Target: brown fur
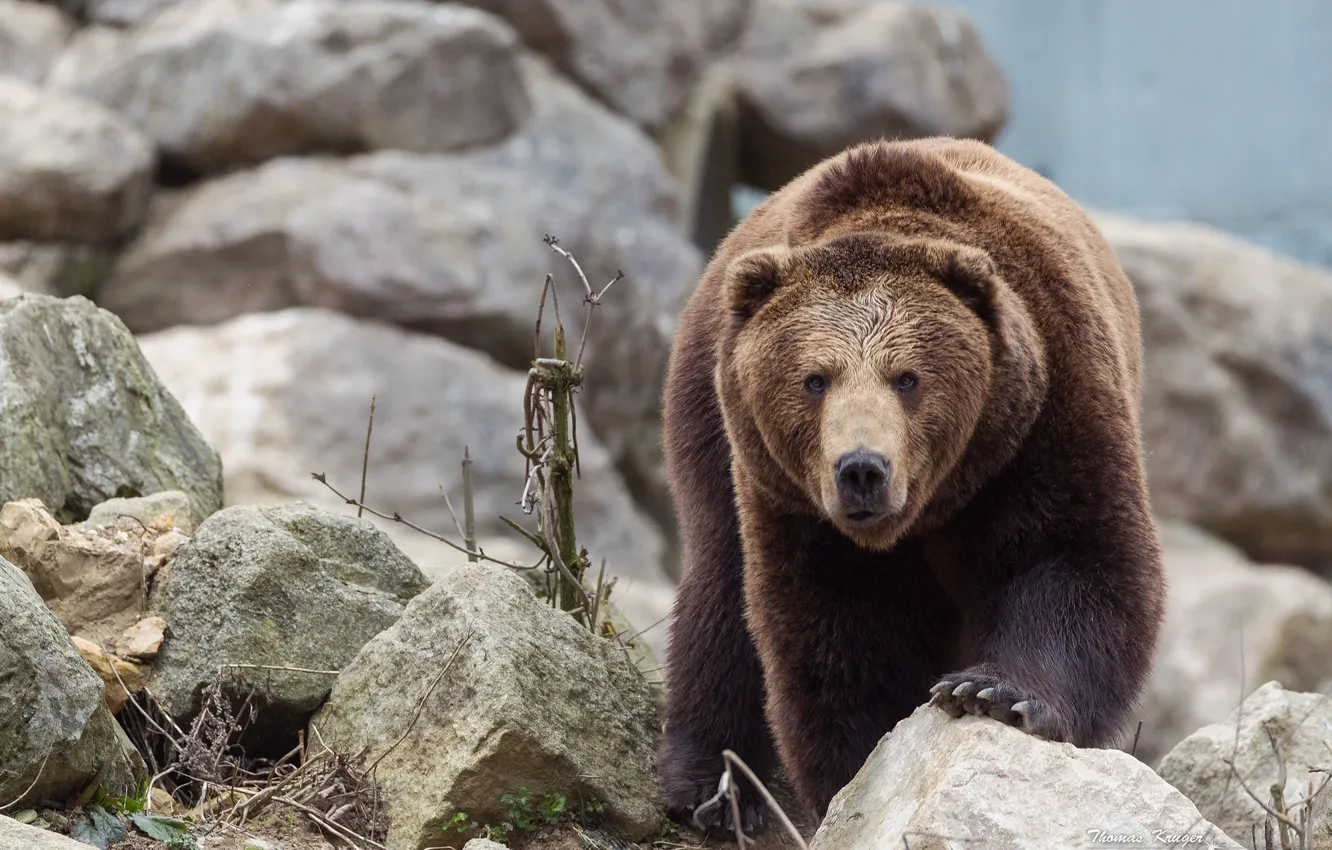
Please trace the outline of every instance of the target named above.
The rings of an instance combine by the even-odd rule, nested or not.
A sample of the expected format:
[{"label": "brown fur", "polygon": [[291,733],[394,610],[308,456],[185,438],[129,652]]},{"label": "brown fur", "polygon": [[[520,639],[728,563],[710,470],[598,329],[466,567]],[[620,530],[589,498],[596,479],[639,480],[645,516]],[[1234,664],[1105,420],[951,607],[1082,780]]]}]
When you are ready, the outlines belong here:
[{"label": "brown fur", "polygon": [[[781,765],[818,816],[886,731],[931,696],[950,714],[986,714],[1051,739],[1092,747],[1114,744],[1149,671],[1162,615],[1164,583],[1141,457],[1139,423],[1140,342],[1138,304],[1108,245],[1081,209],[1051,183],[978,142],[938,139],[860,145],[809,170],[759,206],[719,247],[681,318],[663,400],[666,460],[682,534],[685,562],[670,639],[668,720],[660,765],[669,806],[684,815],[715,793],[723,748],[733,749],[766,780]],[[886,514],[865,527],[843,513],[833,464],[857,446],[875,451],[891,471],[882,496]],[[756,794],[748,793],[745,826],[757,823]],[[720,824],[730,816],[714,806],[705,819]]]}]

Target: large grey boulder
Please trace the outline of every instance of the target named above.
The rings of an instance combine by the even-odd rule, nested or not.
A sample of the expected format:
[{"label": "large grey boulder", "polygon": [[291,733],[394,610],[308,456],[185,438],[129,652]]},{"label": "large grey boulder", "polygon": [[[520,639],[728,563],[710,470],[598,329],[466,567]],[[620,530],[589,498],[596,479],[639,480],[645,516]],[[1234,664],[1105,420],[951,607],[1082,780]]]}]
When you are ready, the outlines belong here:
[{"label": "large grey boulder", "polygon": [[[176,328],[140,338],[145,354],[225,458],[228,504],[279,503],[299,498],[342,514],[355,511],[311,477],[318,471],[345,495],[358,496],[371,395],[377,397],[365,501],[383,513],[397,513],[417,524],[457,540],[454,519],[440,488],[462,514],[461,460],[470,449],[478,534],[483,538],[500,537],[523,545],[503,556],[533,564],[537,552],[499,519],[506,516],[531,529],[534,523],[518,506],[525,482],[525,462],[514,446],[521,424],[526,374],[503,368],[485,355],[430,336],[314,308],[250,315],[214,327]],[[663,543],[617,476],[605,449],[585,425],[587,417],[579,412],[580,477],[575,481],[575,521],[595,565],[606,557],[608,573],[628,578],[659,578]],[[385,521],[380,526],[396,536],[443,548],[404,526]]]},{"label": "large grey boulder", "polygon": [[1143,723],[1135,754],[1149,765],[1155,765],[1166,752],[1202,726],[1223,721],[1235,708],[1239,697],[1255,682],[1275,680],[1291,691],[1319,691],[1332,680],[1332,584],[1305,569],[1287,565],[1253,563],[1236,548],[1201,530],[1172,521],[1159,523],[1169,589],[1160,646],[1136,719]]},{"label": "large grey boulder", "polygon": [[27,0],[0,0],[0,74],[34,84],[40,84],[75,28],[75,23],[56,6]]},{"label": "large grey boulder", "polygon": [[1193,803],[1141,762],[1118,750],[1086,749],[1045,741],[990,718],[965,717],[955,720],[936,707],[922,706],[881,740],[855,778],[836,795],[810,846],[812,850],[886,850],[905,847],[932,850],[973,845],[991,850],[1124,846],[1205,846],[1237,849],[1241,846],[1205,820]]},{"label": "large grey boulder", "polygon": [[90,845],[38,827],[25,824],[6,816],[0,815],[0,847],[17,850],[87,850]]},{"label": "large grey boulder", "polygon": [[[1256,833],[1261,843],[1268,807],[1275,807],[1273,788],[1279,788],[1289,821],[1299,825],[1310,808],[1302,804],[1313,796],[1313,820],[1308,826],[1308,847],[1317,850],[1332,846],[1332,787],[1328,787],[1329,743],[1332,739],[1332,702],[1325,693],[1302,693],[1283,689],[1279,683],[1267,682],[1245,699],[1226,720],[1203,727],[1185,739],[1162,759],[1158,772],[1194,802],[1202,814],[1230,834],[1248,843]],[[1284,768],[1284,785],[1279,782]]]},{"label": "large grey boulder", "polygon": [[1101,212],[1095,217],[1134,285],[1141,306],[1145,352],[1143,423],[1154,509],[1163,516],[1194,522],[1235,544],[1256,560],[1312,566],[1332,576],[1332,492],[1326,472],[1332,468],[1332,273],[1286,259],[1208,227],[1139,221]]},{"label": "large grey boulder", "polygon": [[941,7],[892,2],[809,3],[798,0],[759,0],[749,17],[749,26],[738,46],[734,64],[742,114],[742,176],[745,182],[772,191],[824,158],[858,142],[885,137],[914,137],[943,135],[993,140],[1008,118],[1009,92],[1003,73],[986,50],[972,22],[963,12]]},{"label": "large grey boulder", "polygon": [[[522,131],[504,143],[454,157],[387,151],[345,159],[282,159],[206,183],[182,198],[165,198],[96,297],[139,334],[182,324],[213,324],[241,314],[307,304],[392,321],[483,351],[506,366],[526,371],[533,356],[533,330],[543,279],[553,272],[572,349],[582,335],[584,291],[569,265],[542,242],[551,233],[574,255],[598,290],[622,270],[627,276],[608,292],[592,324],[585,360],[589,372],[582,391],[587,413],[580,432],[601,438],[638,501],[663,523],[671,513],[660,462],[660,389],[678,311],[701,269],[701,256],[677,230],[678,194],[654,144],[636,128],[596,104],[536,59],[522,63],[535,111]],[[548,298],[545,328],[548,340],[554,308]]]},{"label": "large grey boulder", "polygon": [[526,44],[550,58],[556,66],[601,100],[647,129],[658,127],[682,107],[694,82],[709,60],[738,36],[753,5],[752,0],[693,0],[687,3],[626,3],[615,0],[581,0],[575,3],[558,0],[463,0],[467,3],[504,17],[514,26]]},{"label": "large grey boulder", "polygon": [[124,119],[89,99],[42,89],[19,80],[0,76],[0,153],[0,240],[26,239],[96,243],[110,242],[131,231],[145,214],[151,194],[156,158],[151,140]]},{"label": "large grey boulder", "polygon": [[368,640],[397,620],[407,603],[429,584],[423,574],[380,532],[364,520],[299,505],[230,507],[208,518],[157,579],[150,599],[153,612],[166,621],[170,630],[154,663],[153,693],[162,707],[183,722],[197,713],[204,688],[218,681],[233,694],[257,690],[258,707],[251,730],[256,736],[294,734],[327,695],[335,677],[329,673],[296,671],[338,671],[356,655]]},{"label": "large grey boulder", "polygon": [[43,295],[26,295],[0,301],[0,503],[37,497],[63,522],[81,519],[96,505],[115,496],[140,496],[168,490],[187,492],[196,522],[219,508],[222,502],[222,471],[218,454],[205,440],[144,359],[135,340],[118,318],[79,296],[63,299]]},{"label": "large grey boulder", "polygon": [[530,106],[516,65],[519,43],[511,28],[497,18],[460,5],[381,0],[342,3],[337,0],[206,0],[177,6],[153,18],[100,61],[80,63],[82,73],[53,74],[53,81],[121,112],[156,141],[167,160],[190,171],[208,173],[281,155],[317,150],[356,150],[381,147],[417,151],[450,151],[499,140],[523,123]]},{"label": "large grey boulder", "polygon": [[142,760],[129,744],[104,702],[104,685],[71,643],[69,636],[19,569],[0,557],[0,683],[0,763],[0,799],[6,804],[47,800],[65,803],[93,784],[99,784],[113,795],[133,793],[137,776],[143,769]]},{"label": "large grey boulder", "polygon": [[606,826],[629,840],[642,840],[663,826],[653,765],[657,716],[646,682],[613,640],[592,635],[571,616],[535,599],[522,578],[501,567],[476,563],[453,572],[413,600],[399,621],[370,641],[340,675],[326,705],[312,719],[309,740],[322,740],[333,750],[376,765],[376,775],[389,812],[389,850],[420,850],[425,847],[462,843],[461,837],[440,827],[462,810],[476,823],[500,823],[504,818],[501,796],[523,786],[538,798],[559,792],[572,801],[596,798],[605,803]]}]

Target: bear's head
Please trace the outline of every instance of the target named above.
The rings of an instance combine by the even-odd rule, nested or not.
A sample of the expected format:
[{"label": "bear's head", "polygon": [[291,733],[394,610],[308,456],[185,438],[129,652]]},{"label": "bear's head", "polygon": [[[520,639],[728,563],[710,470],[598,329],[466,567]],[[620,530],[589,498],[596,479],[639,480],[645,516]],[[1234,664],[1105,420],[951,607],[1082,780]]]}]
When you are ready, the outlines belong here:
[{"label": "bear's head", "polygon": [[1039,412],[1047,387],[1044,349],[1031,315],[985,251],[946,240],[854,233],[807,246],[758,249],[737,257],[725,270],[725,295],[732,317],[718,376],[722,404],[739,474],[776,498],[822,516],[860,546],[887,549],[907,533],[941,522],[964,504],[1016,454]]}]

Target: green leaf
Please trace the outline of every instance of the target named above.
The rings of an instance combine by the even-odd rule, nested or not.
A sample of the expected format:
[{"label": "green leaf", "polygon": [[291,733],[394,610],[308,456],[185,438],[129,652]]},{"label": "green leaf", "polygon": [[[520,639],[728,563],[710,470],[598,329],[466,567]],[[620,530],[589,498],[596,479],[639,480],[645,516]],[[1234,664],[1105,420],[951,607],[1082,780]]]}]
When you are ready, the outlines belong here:
[{"label": "green leaf", "polygon": [[189,824],[183,820],[157,815],[153,815],[139,812],[132,815],[132,821],[135,827],[149,837],[165,842],[178,842],[183,838],[188,836]]},{"label": "green leaf", "polygon": [[77,841],[97,847],[101,850],[106,850],[111,844],[121,841],[126,835],[125,825],[100,806],[92,806],[87,811],[88,817],[75,825],[70,833],[70,837]]}]

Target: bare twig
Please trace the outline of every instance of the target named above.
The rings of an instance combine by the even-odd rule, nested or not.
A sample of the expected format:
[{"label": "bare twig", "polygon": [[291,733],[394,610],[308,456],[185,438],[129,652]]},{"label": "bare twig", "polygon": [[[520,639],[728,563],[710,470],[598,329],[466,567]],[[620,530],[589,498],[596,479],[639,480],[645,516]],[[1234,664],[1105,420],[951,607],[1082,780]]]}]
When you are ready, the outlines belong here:
[{"label": "bare twig", "polygon": [[585,292],[584,303],[588,305],[584,328],[574,363],[575,368],[580,367],[589,333],[595,308],[600,305],[602,298],[614,284],[625,278],[624,271],[617,270],[616,275],[598,291],[594,291],[586,275],[574,256],[569,252],[559,246],[558,241],[555,237],[547,235],[545,239],[546,244],[556,253],[568,261],[574,269]]},{"label": "bare twig", "polygon": [[469,447],[465,445],[462,466],[462,479],[464,495],[464,543],[469,553],[468,558],[469,562],[474,562],[478,560],[474,503],[473,486],[471,475],[472,462]]},{"label": "bare twig", "polygon": [[729,749],[723,751],[722,755],[728,766],[740,770],[759,792],[770,809],[777,817],[787,832],[802,850],[808,850],[807,843],[765,786],[743,760],[735,753]]},{"label": "bare twig", "polygon": [[379,850],[386,850],[385,846],[366,837],[358,834],[339,824],[330,821],[326,815],[307,805],[287,797],[276,797],[275,801],[285,804],[301,811],[309,817],[318,825],[336,834],[344,840],[351,842],[354,847],[357,841]]},{"label": "bare twig", "polygon": [[[422,527],[408,520],[397,513],[387,514],[346,496],[329,483],[324,473],[311,473],[313,479],[322,484],[349,505],[364,508],[365,512],[379,518],[392,521],[406,526],[426,536],[436,540],[464,554],[470,554],[466,548],[442,535]],[[478,546],[477,554],[483,559],[499,565],[515,569],[529,569],[530,567],[512,563],[488,555]]]},{"label": "bare twig", "polygon": [[744,834],[739,801],[739,789],[732,770],[739,770],[751,783],[801,850],[809,850],[802,836],[764,785],[743,760],[733,750],[723,750],[724,770],[719,781],[717,793],[695,809],[693,816],[695,826],[706,832],[705,826],[699,821],[699,814],[725,802],[730,808],[737,846],[744,850],[754,841]]},{"label": "bare twig", "polygon": [[1283,823],[1287,826],[1294,828],[1295,824],[1291,822],[1285,813],[1277,811],[1270,805],[1262,800],[1247,784],[1241,775],[1232,759],[1226,759],[1222,761],[1230,768],[1230,772],[1254,801],[1279,823]]},{"label": "bare twig", "polygon": [[[1289,814],[1285,799],[1285,787],[1287,779],[1287,770],[1284,753],[1281,748],[1276,736],[1269,725],[1264,722],[1263,727],[1275,754],[1278,768],[1276,780],[1272,783],[1270,790],[1274,809],[1281,812],[1285,815]],[[1279,834],[1283,850],[1292,850],[1290,830],[1293,826],[1301,835],[1301,845],[1305,844],[1303,833],[1297,825],[1289,822],[1285,817],[1279,823]]]},{"label": "bare twig", "polygon": [[457,514],[445,489],[442,484],[438,487],[448,509],[455,528],[459,536],[465,540],[466,534]]},{"label": "bare twig", "polygon": [[219,676],[225,669],[246,669],[291,672],[337,676],[342,671],[336,670],[315,669],[277,665],[267,665],[244,663],[224,663],[219,666]]},{"label": "bare twig", "polygon": [[539,302],[536,322],[535,327],[535,344],[533,358],[538,360],[541,356],[541,327],[547,293],[550,291],[553,283],[553,277],[551,273],[547,273],[543,285],[542,291]]},{"label": "bare twig", "polygon": [[630,644],[636,639],[665,622],[671,615],[670,611],[656,621],[644,628],[643,628],[624,639],[625,643]]},{"label": "bare twig", "polygon": [[588,619],[590,631],[595,635],[598,627],[597,625],[600,615],[601,608],[604,604],[603,592],[605,587],[604,579],[605,581],[606,562],[603,557],[600,567],[595,590],[592,601],[593,606]]},{"label": "bare twig", "polygon": [[368,419],[361,475],[359,504],[356,515],[361,518],[366,495],[366,486],[368,470],[368,462],[376,401],[376,394],[372,394]]},{"label": "bare twig", "polygon": [[373,773],[381,761],[391,753],[403,742],[414,727],[426,703],[438,684],[451,667],[461,651],[473,636],[475,632],[468,632],[460,641],[444,664],[431,681],[416,705],[411,719],[408,725],[388,749],[374,760],[364,772],[368,774]]},{"label": "bare twig", "polygon": [[24,791],[16,798],[9,803],[0,807],[0,812],[6,811],[16,806],[27,797],[37,785],[43,773],[48,760],[53,748],[47,750],[39,767],[37,772],[32,781]]}]

